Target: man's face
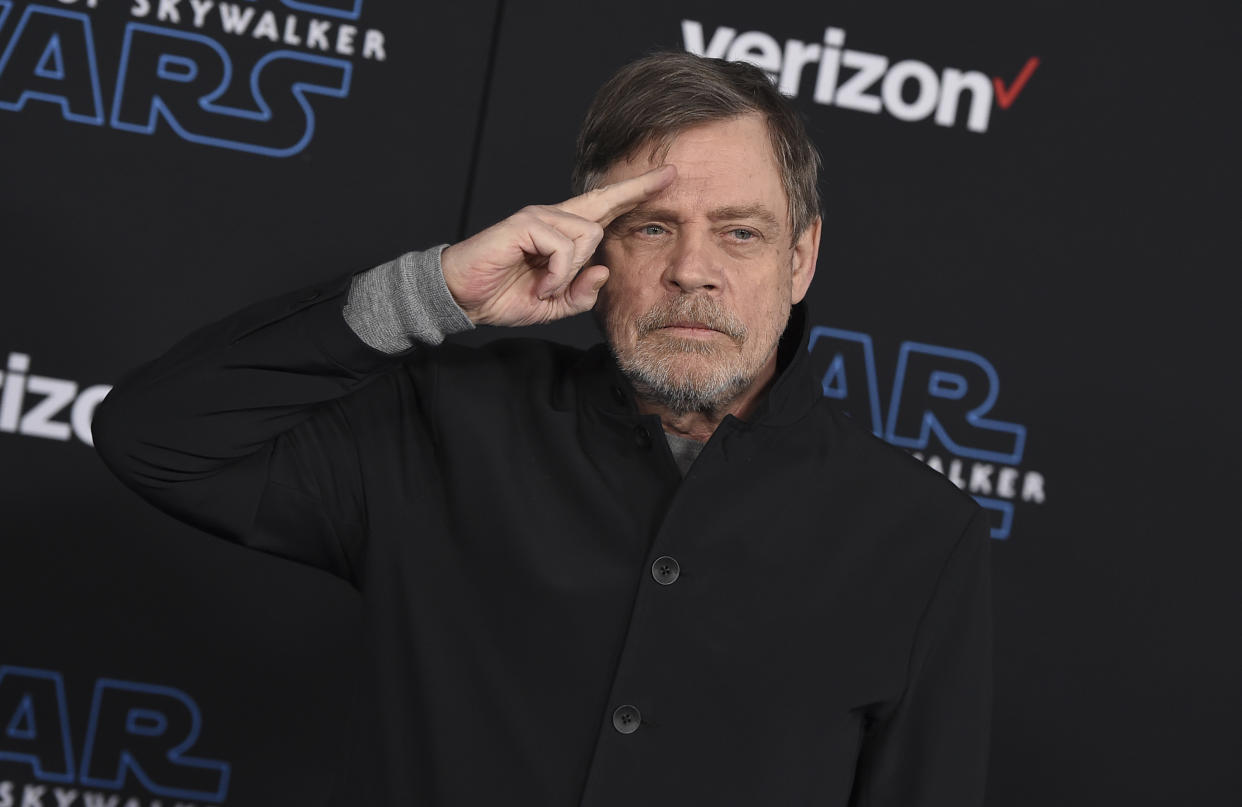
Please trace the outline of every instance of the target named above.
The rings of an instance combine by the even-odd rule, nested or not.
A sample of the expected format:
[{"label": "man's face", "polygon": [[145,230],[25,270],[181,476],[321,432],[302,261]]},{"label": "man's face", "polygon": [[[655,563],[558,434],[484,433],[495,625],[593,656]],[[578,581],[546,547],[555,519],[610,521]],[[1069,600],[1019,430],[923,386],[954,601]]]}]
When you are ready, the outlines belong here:
[{"label": "man's face", "polygon": [[756,114],[690,127],[674,139],[664,159],[653,163],[646,147],[629,160],[614,164],[601,180],[608,185],[670,162],[678,169],[672,186],[611,223],[596,256],[611,271],[596,308],[618,361],[639,392],[682,414],[692,411],[721,413],[748,392],[757,393],[775,374],[775,347],[786,325],[791,305],[802,299],[813,275],[819,237],[818,220],[792,244],[787,201],[765,122]]}]

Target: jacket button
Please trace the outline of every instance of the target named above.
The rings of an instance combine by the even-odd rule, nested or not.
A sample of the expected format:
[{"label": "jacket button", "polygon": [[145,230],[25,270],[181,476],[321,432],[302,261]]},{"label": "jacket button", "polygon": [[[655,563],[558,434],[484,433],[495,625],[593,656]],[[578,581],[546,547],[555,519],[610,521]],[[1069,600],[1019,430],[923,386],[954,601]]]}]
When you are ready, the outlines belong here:
[{"label": "jacket button", "polygon": [[614,728],[619,732],[623,734],[629,734],[635,732],[639,727],[641,719],[641,714],[637,707],[628,704],[618,707],[613,714],[613,720]]},{"label": "jacket button", "polygon": [[661,556],[653,563],[652,572],[654,579],[659,583],[663,585],[670,585],[678,579],[680,572],[680,568],[678,562],[673,558],[669,556]]},{"label": "jacket button", "polygon": [[652,440],[646,429],[641,425],[634,428],[634,441],[637,447],[643,450],[648,450],[651,448]]}]

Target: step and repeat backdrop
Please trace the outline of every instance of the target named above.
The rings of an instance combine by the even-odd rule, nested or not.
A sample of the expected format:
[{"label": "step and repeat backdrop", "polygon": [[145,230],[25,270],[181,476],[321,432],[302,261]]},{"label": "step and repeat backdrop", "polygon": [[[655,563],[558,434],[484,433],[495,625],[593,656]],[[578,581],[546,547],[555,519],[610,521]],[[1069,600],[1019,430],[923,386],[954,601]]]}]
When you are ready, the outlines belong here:
[{"label": "step and repeat backdrop", "polygon": [[[758,64],[802,110],[824,156],[825,220],[820,265],[811,293],[812,357],[826,397],[972,494],[991,515],[998,659],[989,805],[1228,805],[1242,793],[1242,536],[1237,525],[1239,380],[1232,275],[1237,268],[1237,15],[1182,7],[1148,18],[1061,3],[1036,7],[947,2],[900,9],[859,2],[765,3],[640,0],[598,8],[564,0],[407,0],[0,0],[0,780],[0,807],[323,804],[336,778],[356,680],[360,594],[327,574],[212,539],[149,508],[110,476],[91,450],[91,413],[125,370],[160,353],[189,330],[266,296],[473,233],[524,205],[565,199],[575,131],[596,87],[622,63],[657,47]],[[584,346],[599,336],[581,317],[532,332]]]}]

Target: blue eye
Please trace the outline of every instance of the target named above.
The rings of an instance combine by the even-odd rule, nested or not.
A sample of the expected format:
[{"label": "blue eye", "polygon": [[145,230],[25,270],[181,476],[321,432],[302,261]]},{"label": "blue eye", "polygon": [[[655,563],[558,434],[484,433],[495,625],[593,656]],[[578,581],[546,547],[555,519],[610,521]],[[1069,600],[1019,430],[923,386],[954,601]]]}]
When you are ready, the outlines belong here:
[{"label": "blue eye", "polygon": [[659,225],[649,224],[639,228],[643,235],[655,236],[659,235],[666,231]]},{"label": "blue eye", "polygon": [[740,228],[736,228],[730,231],[730,234],[738,240],[746,241],[747,240],[751,240],[755,234],[749,230]]}]

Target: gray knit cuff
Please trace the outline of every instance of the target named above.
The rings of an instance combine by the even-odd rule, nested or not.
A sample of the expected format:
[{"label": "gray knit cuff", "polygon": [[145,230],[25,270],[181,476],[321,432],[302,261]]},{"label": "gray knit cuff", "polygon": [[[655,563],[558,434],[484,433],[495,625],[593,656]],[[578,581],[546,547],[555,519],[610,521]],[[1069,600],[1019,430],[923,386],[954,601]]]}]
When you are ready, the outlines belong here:
[{"label": "gray knit cuff", "polygon": [[355,275],[350,286],[347,302],[342,311],[346,322],[365,344],[389,355],[405,351],[417,344],[438,345],[447,335],[473,329],[473,324],[451,296],[441,271],[440,256],[447,243],[424,251],[407,252],[398,258]]}]

